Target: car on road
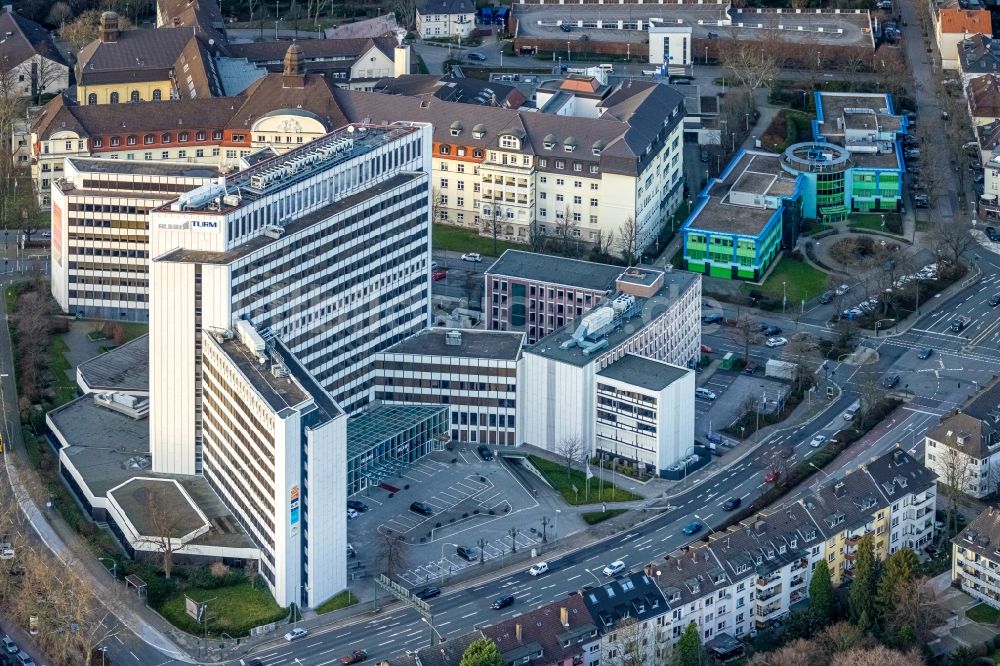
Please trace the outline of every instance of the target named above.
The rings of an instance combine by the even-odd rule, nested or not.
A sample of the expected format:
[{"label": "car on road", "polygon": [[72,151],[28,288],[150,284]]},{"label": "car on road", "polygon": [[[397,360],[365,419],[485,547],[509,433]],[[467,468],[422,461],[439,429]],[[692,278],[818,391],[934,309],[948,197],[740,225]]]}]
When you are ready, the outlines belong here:
[{"label": "car on road", "polygon": [[471,52],[465,55],[468,60],[480,61],[482,62],[487,60],[487,57],[483,54],[476,52]]},{"label": "car on road", "polygon": [[426,503],[417,501],[410,504],[409,510],[414,512],[428,517],[433,515],[433,507]]},{"label": "car on road", "polygon": [[491,608],[498,610],[511,606],[514,602],[516,598],[512,595],[507,595],[494,600],[492,604],[491,603]]},{"label": "car on road", "polygon": [[483,257],[478,253],[465,253],[461,255],[461,261],[474,262],[481,262]]},{"label": "car on road", "polygon": [[887,389],[891,389],[899,383],[900,379],[899,374],[893,374],[884,378],[883,383],[883,387]]},{"label": "car on road", "polygon": [[779,469],[774,468],[765,473],[764,478],[764,483],[776,483],[780,479],[781,473]]},{"label": "car on road", "polygon": [[827,439],[827,437],[823,435],[816,435],[809,443],[810,447],[817,448],[821,446]]},{"label": "car on road", "polygon": [[780,347],[785,345],[789,342],[786,338],[782,337],[773,337],[768,339],[765,343],[767,347],[772,348]]},{"label": "car on road", "polygon": [[992,295],[989,301],[989,306],[994,307],[1000,305],[1000,293]]},{"label": "car on road", "polygon": [[842,284],[834,290],[835,295],[844,295],[850,291],[850,286],[846,284]]},{"label": "car on road", "polygon": [[456,554],[462,559],[471,562],[475,560],[475,554],[473,549],[464,547],[459,545],[456,549]]},{"label": "car on road", "polygon": [[929,347],[924,347],[918,354],[918,359],[924,360],[930,357],[933,353],[933,348]]},{"label": "car on road", "polygon": [[547,572],[548,572],[549,568],[548,564],[545,562],[539,562],[531,566],[528,573],[533,576],[538,576]]},{"label": "car on road", "polygon": [[447,270],[442,268],[436,268],[438,269],[433,269],[431,275],[432,281],[439,281],[443,280],[447,278]]},{"label": "car on road", "polygon": [[991,226],[987,226],[985,230],[986,235],[990,241],[1000,241],[1000,232],[995,228]]},{"label": "car on road", "polygon": [[355,510],[351,508],[347,508],[346,510],[347,514],[347,518],[348,520],[352,520],[358,517],[359,513]]},{"label": "car on road", "polygon": [[782,329],[776,326],[770,326],[770,325],[762,330],[763,335],[770,337],[777,336],[781,335]]},{"label": "car on road", "polygon": [[703,343],[700,346],[700,352],[703,353],[708,354],[713,353],[713,348]]},{"label": "car on road", "polygon": [[347,507],[356,511],[360,513],[368,511],[369,507],[364,503],[360,501],[356,500],[347,500]]},{"label": "car on road", "polygon": [[702,150],[701,153],[701,162],[706,163],[708,162],[710,157],[708,151],[706,150]]},{"label": "car on road", "polygon": [[14,642],[7,634],[2,637],[2,644],[5,651],[11,654],[15,654],[19,652],[19,648]]},{"label": "car on road", "polygon": [[625,563],[619,559],[607,565],[603,570],[603,575],[608,576],[615,576],[625,571],[626,567]]},{"label": "car on road", "polygon": [[856,317],[860,316],[865,313],[857,308],[852,308],[848,309],[845,309],[841,314],[842,317],[846,319],[852,319]]},{"label": "car on road", "polygon": [[477,449],[478,454],[482,460],[487,461],[492,461],[494,457],[492,450],[486,445],[480,445]]},{"label": "car on road", "polygon": [[291,642],[303,638],[308,634],[307,630],[303,628],[297,627],[288,632],[284,636],[285,640]]},{"label": "car on road", "polygon": [[683,533],[688,536],[694,535],[701,530],[703,526],[700,521],[695,520],[688,523],[682,528]]},{"label": "car on road", "polygon": [[572,32],[573,30],[573,26],[565,23],[560,25],[560,30],[564,32]]},{"label": "car on road", "polygon": [[716,32],[711,31],[707,33],[707,38],[711,40],[712,39],[718,39],[720,35]]},{"label": "car on road", "polygon": [[708,389],[702,387],[698,387],[695,392],[696,397],[702,398],[708,400],[714,400],[718,397],[714,392]]},{"label": "car on road", "polygon": [[737,497],[734,497],[727,500],[723,503],[722,508],[725,511],[731,511],[735,509],[740,507],[742,502],[741,498]]},{"label": "car on road", "polygon": [[711,314],[705,315],[702,318],[702,324],[708,324],[723,323],[724,319],[723,315],[719,313],[715,313]]},{"label": "car on road", "polygon": [[356,650],[340,658],[340,663],[346,665],[354,664],[362,662],[366,660],[368,656],[366,651],[362,650]]},{"label": "car on road", "polygon": [[439,587],[429,586],[431,587],[426,587],[414,593],[414,596],[422,600],[426,600],[434,598],[440,595],[441,591]]},{"label": "car on road", "polygon": [[830,290],[823,293],[819,298],[819,302],[822,304],[828,304],[833,301],[835,296],[835,291]]}]

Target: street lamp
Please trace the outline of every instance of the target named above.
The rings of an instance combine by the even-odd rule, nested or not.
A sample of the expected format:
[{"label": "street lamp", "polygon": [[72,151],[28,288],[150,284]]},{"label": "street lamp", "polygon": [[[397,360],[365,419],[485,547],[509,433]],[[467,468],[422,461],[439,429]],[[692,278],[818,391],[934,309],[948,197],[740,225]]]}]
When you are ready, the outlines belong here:
[{"label": "street lamp", "polygon": [[116,571],[117,567],[117,563],[113,558],[107,557],[99,557],[98,560],[100,561],[104,561],[106,560],[111,562],[112,567],[110,571],[112,575],[114,580],[117,581]]},{"label": "street lamp", "polygon": [[555,509],[555,518],[553,528],[553,537],[554,541],[558,539],[558,518],[561,513],[561,509]]},{"label": "street lamp", "polygon": [[825,475],[828,479],[832,479],[833,477],[831,475],[821,468],[817,466],[813,463],[808,461],[808,465],[818,471]]},{"label": "street lamp", "polygon": [[567,62],[571,62],[571,53],[570,46],[571,42],[567,40],[566,45],[567,43]]},{"label": "street lamp", "polygon": [[[444,546],[451,546],[456,548],[460,547],[457,544],[445,542],[441,544],[441,560],[444,561]],[[444,579],[444,569],[440,561],[439,564],[440,577],[439,575],[440,584],[443,585]],[[451,565],[449,564],[449,570]]]},{"label": "street lamp", "polygon": [[786,307],[787,301],[787,291],[786,287],[787,285],[786,281],[782,281],[783,291],[783,306],[782,311],[784,315]]},{"label": "street lamp", "polygon": [[749,132],[749,121],[750,113],[745,113],[746,125],[746,131]]},{"label": "street lamp", "polygon": [[709,530],[710,534],[715,534],[715,532],[713,528],[708,524],[706,520],[702,518],[696,513],[693,513],[694,517],[703,523]]}]

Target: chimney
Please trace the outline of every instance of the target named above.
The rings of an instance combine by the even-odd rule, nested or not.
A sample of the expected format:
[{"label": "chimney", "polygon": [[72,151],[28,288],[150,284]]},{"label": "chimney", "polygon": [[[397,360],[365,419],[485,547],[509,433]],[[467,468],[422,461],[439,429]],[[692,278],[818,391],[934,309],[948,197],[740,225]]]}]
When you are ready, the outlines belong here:
[{"label": "chimney", "polygon": [[399,45],[394,49],[393,62],[393,76],[397,78],[405,75],[409,75],[411,70],[411,54],[409,45]]},{"label": "chimney", "polygon": [[569,628],[569,619],[568,608],[564,607],[560,607],[560,622],[564,628]]},{"label": "chimney", "polygon": [[840,498],[844,496],[846,491],[845,490],[845,484],[842,482],[837,482],[833,487],[833,492],[835,497]]},{"label": "chimney", "polygon": [[119,21],[117,13],[110,11],[106,11],[101,16],[100,22],[99,37],[101,43],[112,43],[117,41],[119,34]]},{"label": "chimney", "polygon": [[515,623],[515,635],[516,639],[519,643],[522,642],[522,625],[519,623]]}]

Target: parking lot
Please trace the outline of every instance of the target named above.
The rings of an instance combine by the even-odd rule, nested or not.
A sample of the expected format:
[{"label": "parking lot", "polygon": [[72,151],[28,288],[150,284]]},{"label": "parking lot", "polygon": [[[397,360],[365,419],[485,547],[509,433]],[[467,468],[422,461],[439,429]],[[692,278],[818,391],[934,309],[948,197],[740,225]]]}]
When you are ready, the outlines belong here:
[{"label": "parking lot", "polygon": [[[559,527],[556,508],[540,504],[499,459],[483,461],[472,446],[457,446],[454,451],[435,452],[410,467],[400,477],[384,482],[390,488],[376,487],[352,498],[363,502],[370,508],[348,523],[348,538],[358,555],[349,562],[349,576],[355,580],[377,573],[384,567],[385,540],[402,538],[405,564],[398,577],[411,586],[435,582],[444,576],[495,558],[502,558],[513,550],[529,549],[554,538]],[[421,502],[430,506],[433,514],[426,516],[410,510],[412,502]],[[458,546],[467,549],[468,560],[458,556]]]},{"label": "parking lot", "polygon": [[696,399],[696,438],[705,437],[707,433],[720,431],[735,421],[749,409],[760,408],[761,413],[771,413],[777,409],[779,401],[785,397],[789,390],[789,384],[776,379],[764,377],[762,373],[751,375],[730,371],[718,371],[702,385],[716,394],[716,400]]}]

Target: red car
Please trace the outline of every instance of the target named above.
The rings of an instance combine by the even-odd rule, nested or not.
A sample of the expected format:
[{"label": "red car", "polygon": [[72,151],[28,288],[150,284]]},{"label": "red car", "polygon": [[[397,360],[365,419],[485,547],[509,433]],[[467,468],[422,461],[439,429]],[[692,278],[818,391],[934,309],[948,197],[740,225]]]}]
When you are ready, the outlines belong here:
[{"label": "red car", "polygon": [[713,348],[708,345],[702,343],[700,346],[700,350],[702,353],[706,353],[708,354],[713,353]]},{"label": "red car", "polygon": [[763,480],[767,483],[776,483],[780,477],[781,473],[779,469],[770,469],[765,475]]},{"label": "red car", "polygon": [[447,276],[447,270],[442,268],[437,268],[432,271],[431,276],[433,281],[437,281],[444,280]]},{"label": "red car", "polygon": [[341,664],[348,665],[354,664],[365,661],[368,655],[365,650],[356,650],[350,654],[343,656],[340,660]]}]

